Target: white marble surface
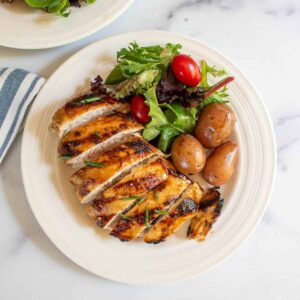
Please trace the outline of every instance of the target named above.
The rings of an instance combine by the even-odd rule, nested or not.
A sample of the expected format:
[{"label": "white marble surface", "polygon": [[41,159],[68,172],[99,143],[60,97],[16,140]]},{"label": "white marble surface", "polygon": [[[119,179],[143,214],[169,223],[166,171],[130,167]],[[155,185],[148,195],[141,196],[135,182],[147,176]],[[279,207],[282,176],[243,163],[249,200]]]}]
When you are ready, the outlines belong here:
[{"label": "white marble surface", "polygon": [[270,205],[263,219],[252,236],[239,250],[236,254],[221,265],[201,277],[176,284],[160,287],[138,287],[119,284],[97,277],[80,268],[61,254],[42,232],[32,214],[26,200],[20,173],[20,153],[21,135],[17,138],[0,169],[0,299],[74,299],[164,299],[263,299],[300,299],[300,202],[298,189],[300,160],[300,101],[299,97],[300,43],[300,0],[136,0],[135,4],[120,18],[101,32],[74,44],[56,49],[36,51],[25,51],[9,49],[0,47],[0,65],[22,67],[42,74],[47,77],[68,57],[77,50],[94,41],[117,33],[145,29],[159,29],[173,31],[194,36],[222,51],[245,71],[261,93],[270,112],[275,128],[278,145],[278,170],[274,191]]}]

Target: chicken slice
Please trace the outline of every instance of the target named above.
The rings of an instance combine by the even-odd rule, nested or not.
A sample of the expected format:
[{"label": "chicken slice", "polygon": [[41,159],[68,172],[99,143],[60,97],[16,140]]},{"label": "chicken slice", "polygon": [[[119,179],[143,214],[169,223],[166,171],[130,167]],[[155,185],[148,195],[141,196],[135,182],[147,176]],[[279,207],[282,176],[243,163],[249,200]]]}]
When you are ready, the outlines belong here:
[{"label": "chicken slice", "polygon": [[177,199],[178,199],[183,192],[191,183],[185,176],[171,173],[166,181],[162,182],[159,186],[149,192],[143,201],[137,204],[130,210],[126,213],[125,217],[119,219],[110,234],[118,238],[122,241],[129,241],[138,237],[147,226],[151,224],[160,216],[167,213],[167,211],[172,203]]},{"label": "chicken slice", "polygon": [[201,200],[199,206],[198,211],[191,221],[188,229],[187,236],[191,239],[196,239],[203,242],[211,229],[213,224],[215,223],[221,212],[223,205],[223,200],[220,195],[219,191],[214,188],[210,188],[207,192],[205,196]]},{"label": "chicken slice", "polygon": [[77,171],[70,177],[70,181],[75,187],[78,198],[81,203],[87,203],[94,199],[96,195],[113,184],[132,169],[134,167],[152,159],[155,159],[163,154],[159,150],[148,143],[138,135],[134,135],[129,137],[125,142],[107,151],[91,161],[87,161],[85,162],[87,166],[82,168]]},{"label": "chicken slice", "polygon": [[197,183],[192,183],[184,192],[179,199],[170,209],[169,213],[164,216],[147,231],[144,236],[144,241],[148,243],[158,243],[164,241],[168,237],[174,233],[188,220],[192,218],[195,214],[197,210],[198,205],[202,196],[203,192],[201,188]]},{"label": "chicken slice", "polygon": [[108,227],[120,213],[128,209],[137,202],[142,201],[142,197],[151,189],[155,187],[168,178],[167,168],[161,159],[150,164],[140,166],[132,170],[132,172],[116,184],[97,196],[93,203],[87,207],[87,212],[90,217],[95,220],[98,226],[103,227]]},{"label": "chicken slice", "polygon": [[90,121],[95,119],[100,116],[111,114],[117,111],[120,112],[128,112],[129,108],[129,104],[123,101],[119,101],[105,95],[101,96],[91,92],[79,96],[72,100],[66,103],[64,106],[57,110],[53,117],[50,127],[52,129],[58,134],[61,139],[64,135],[68,132]]},{"label": "chicken slice", "polygon": [[114,114],[100,117],[95,120],[73,130],[66,134],[62,139],[58,147],[59,154],[67,159],[67,164],[71,164],[75,167],[82,166],[87,158],[95,157],[95,155],[108,149],[114,144],[120,144],[129,135],[137,132],[143,129],[143,126],[136,121],[129,115],[120,113],[116,113]]}]

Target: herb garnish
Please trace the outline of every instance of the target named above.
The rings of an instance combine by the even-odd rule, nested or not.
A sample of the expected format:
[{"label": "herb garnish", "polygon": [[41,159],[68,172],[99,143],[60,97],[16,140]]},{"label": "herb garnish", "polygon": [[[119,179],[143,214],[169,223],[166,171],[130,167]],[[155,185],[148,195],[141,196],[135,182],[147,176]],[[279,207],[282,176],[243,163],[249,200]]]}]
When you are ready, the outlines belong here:
[{"label": "herb garnish", "polygon": [[120,216],[124,219],[127,220],[131,220],[131,218],[121,213],[120,212]]},{"label": "herb garnish", "polygon": [[145,216],[145,225],[148,229],[150,227],[149,220],[149,211],[146,207]]},{"label": "herb garnish", "polygon": [[95,131],[94,133],[97,137],[101,138],[101,136],[99,131]]},{"label": "herb garnish", "polygon": [[85,161],[85,164],[88,166],[100,168],[103,168],[105,165],[104,164],[99,162]]},{"label": "herb garnish", "polygon": [[139,205],[145,201],[146,199],[146,197],[142,197],[144,198],[140,198],[140,200],[136,203]]},{"label": "herb garnish", "polygon": [[58,157],[60,158],[58,159],[67,160],[72,158],[72,156],[70,155],[62,155]]},{"label": "herb garnish", "polygon": [[159,198],[159,193],[156,191],[154,191],[154,196],[156,200]]},{"label": "herb garnish", "polygon": [[137,200],[141,198],[137,196],[128,196],[130,197],[125,197],[120,200],[126,201],[135,200]]},{"label": "herb garnish", "polygon": [[156,211],[154,212],[160,214],[161,215],[165,215],[169,212],[166,210],[157,210],[159,209],[153,211]]},{"label": "herb garnish", "polygon": [[96,102],[100,100],[100,97],[98,96],[94,96],[92,97],[86,98],[80,101],[81,104],[86,104]]}]

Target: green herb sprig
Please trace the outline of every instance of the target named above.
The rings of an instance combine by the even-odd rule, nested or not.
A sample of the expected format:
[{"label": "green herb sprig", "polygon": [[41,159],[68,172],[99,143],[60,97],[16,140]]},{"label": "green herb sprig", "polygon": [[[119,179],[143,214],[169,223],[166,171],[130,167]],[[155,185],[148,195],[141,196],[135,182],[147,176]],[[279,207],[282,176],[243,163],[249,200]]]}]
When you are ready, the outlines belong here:
[{"label": "green herb sprig", "polygon": [[66,160],[68,160],[72,158],[72,156],[70,155],[63,155],[59,156],[59,159]]},{"label": "green herb sprig", "polygon": [[105,167],[105,164],[104,164],[100,162],[86,161],[85,162],[86,166],[97,167],[97,168],[101,168]]},{"label": "green herb sprig", "polygon": [[145,225],[148,229],[150,227],[149,220],[149,211],[146,207],[145,214]]},{"label": "green herb sprig", "polygon": [[121,198],[121,200],[126,201],[138,200],[141,198],[138,196],[131,196],[127,197]]},{"label": "green herb sprig", "polygon": [[124,219],[127,220],[131,220],[131,218],[121,213],[120,212],[120,216]]},{"label": "green herb sprig", "polygon": [[169,213],[168,212],[167,210],[159,210],[157,209],[153,211],[156,211],[154,212],[161,215],[165,215]]},{"label": "green herb sprig", "polygon": [[87,104],[100,101],[101,100],[100,96],[94,96],[92,97],[86,98],[81,100],[80,103],[83,104]]},{"label": "green herb sprig", "polygon": [[101,138],[101,135],[99,131],[95,131],[94,134],[99,138]]}]

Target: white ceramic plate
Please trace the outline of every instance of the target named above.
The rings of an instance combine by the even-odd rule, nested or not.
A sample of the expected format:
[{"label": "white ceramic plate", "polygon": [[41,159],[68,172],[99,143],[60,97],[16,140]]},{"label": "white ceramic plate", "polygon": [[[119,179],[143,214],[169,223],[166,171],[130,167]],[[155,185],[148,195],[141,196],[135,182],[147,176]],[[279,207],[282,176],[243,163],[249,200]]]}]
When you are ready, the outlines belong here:
[{"label": "white ceramic plate", "polygon": [[[29,203],[42,228],[52,241],[65,255],[84,268],[98,275],[117,281],[136,284],[155,284],[169,282],[187,278],[201,274],[222,261],[235,251],[251,232],[262,216],[267,204],[271,192],[276,163],[275,145],[273,132],[270,119],[262,102],[253,87],[241,72],[225,57],[209,47],[195,40],[172,33],[153,31],[146,31],[115,36],[95,43],[77,53],[64,63],[49,79],[33,104],[25,127],[22,146],[22,169],[23,179]],[[214,231],[203,244],[187,240],[185,228],[165,242],[157,245],[151,245],[138,241],[123,243],[109,235],[90,221],[82,207],[77,200],[67,178],[71,171],[57,158],[56,146],[57,139],[47,128],[56,109],[61,106],[64,100],[86,85],[94,77],[98,74],[106,76],[115,63],[116,51],[134,40],[144,45],[161,44],[168,42],[183,44],[183,52],[191,54],[194,58],[204,58],[210,63],[224,68],[237,79],[230,85],[231,97],[231,104],[237,116],[237,123],[233,137],[240,147],[240,159],[235,178],[223,189],[225,204],[222,215],[214,227]]]},{"label": "white ceramic plate", "polygon": [[41,10],[28,7],[23,1],[16,1],[12,4],[0,3],[0,38],[0,45],[13,48],[28,49],[41,49],[54,47],[70,43],[81,39],[101,29],[113,21],[127,9],[134,0],[97,0],[92,5],[88,5],[80,8],[71,8],[72,12],[70,16],[66,18],[60,17],[53,14],[48,14]]}]

